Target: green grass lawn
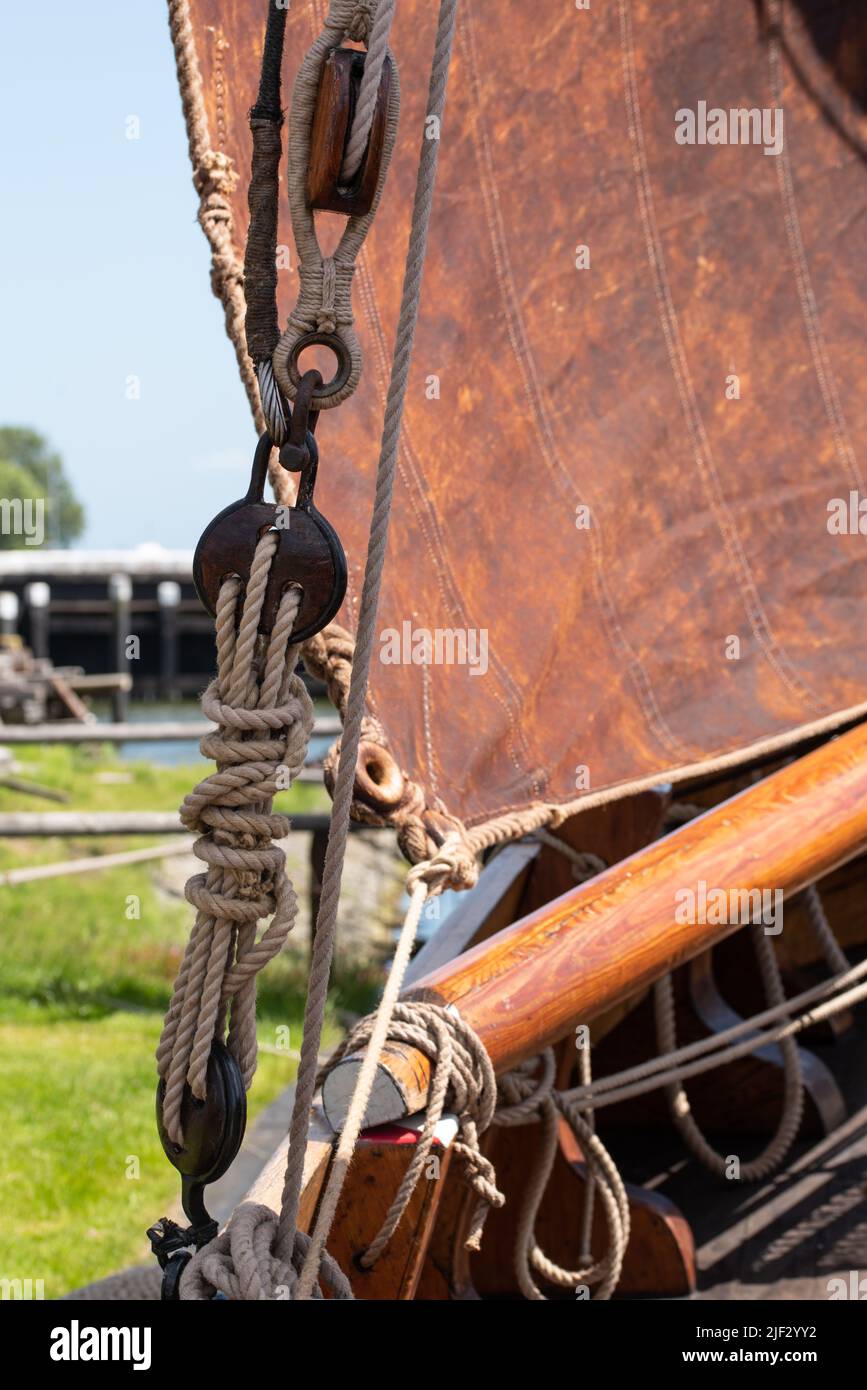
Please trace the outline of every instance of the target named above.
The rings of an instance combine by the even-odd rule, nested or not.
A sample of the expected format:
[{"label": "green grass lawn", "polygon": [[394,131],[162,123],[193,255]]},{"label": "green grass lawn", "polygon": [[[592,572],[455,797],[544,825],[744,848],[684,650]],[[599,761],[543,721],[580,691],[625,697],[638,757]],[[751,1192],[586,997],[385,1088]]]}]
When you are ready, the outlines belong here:
[{"label": "green grass lawn", "polygon": [[[0,889],[0,1046],[0,1109],[4,1128],[0,1177],[0,1277],[43,1279],[47,1299],[149,1255],[143,1229],[178,1203],[179,1180],[162,1153],[154,1123],[155,1048],[172,983],[193,918],[193,909],[158,885],[159,865],[147,863]],[[106,749],[51,747],[21,751],[22,776],[69,793],[71,808],[82,810],[172,810],[201,776],[205,764],[184,768],[118,762]],[[289,1025],[292,1048],[299,1046],[305,970],[304,955],[296,950],[272,961],[260,980],[260,1039],[274,1045],[278,1026]],[[154,843],[152,838],[6,840],[0,846],[0,870]],[[293,1079],[295,1064],[287,1056],[263,1053],[249,1099],[251,1117]],[[277,809],[308,809],[321,804],[322,792],[304,785],[278,797]],[[339,984],[333,1000],[349,1007],[367,1007],[369,981]],[[0,810],[45,810],[47,802],[0,789]],[[130,782],[113,780],[128,772]]]}]

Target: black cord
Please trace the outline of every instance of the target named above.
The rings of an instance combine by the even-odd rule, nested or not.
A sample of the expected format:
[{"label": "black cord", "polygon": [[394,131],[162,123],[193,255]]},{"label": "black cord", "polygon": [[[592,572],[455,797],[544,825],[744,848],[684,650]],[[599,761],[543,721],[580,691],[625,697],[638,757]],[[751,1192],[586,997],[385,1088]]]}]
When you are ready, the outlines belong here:
[{"label": "black cord", "polygon": [[282,121],[281,86],[281,74],[285,29],[288,5],[280,5],[277,0],[268,0],[268,16],[263,51],[258,98],[250,113],[250,118],[264,119]]}]

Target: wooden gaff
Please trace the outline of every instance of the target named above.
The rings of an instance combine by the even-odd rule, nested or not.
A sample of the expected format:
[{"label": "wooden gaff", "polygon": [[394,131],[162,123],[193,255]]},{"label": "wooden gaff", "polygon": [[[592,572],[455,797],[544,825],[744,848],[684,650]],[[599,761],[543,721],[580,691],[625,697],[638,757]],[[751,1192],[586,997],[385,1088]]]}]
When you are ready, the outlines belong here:
[{"label": "wooden gaff", "polygon": [[[867,849],[867,726],[860,725],[779,771],[505,929],[421,979],[404,997],[454,1005],[483,1041],[497,1072],[503,1072],[646,986],[739,928],[743,921],[676,921],[681,890],[721,889],[728,894],[758,889],[781,893],[785,899]],[[383,1052],[366,1123],[386,1123],[425,1107],[430,1073],[429,1060],[410,1046],[389,1042]],[[322,1097],[328,1121],[340,1129],[361,1059],[354,1055],[345,1059],[327,1078]]]}]

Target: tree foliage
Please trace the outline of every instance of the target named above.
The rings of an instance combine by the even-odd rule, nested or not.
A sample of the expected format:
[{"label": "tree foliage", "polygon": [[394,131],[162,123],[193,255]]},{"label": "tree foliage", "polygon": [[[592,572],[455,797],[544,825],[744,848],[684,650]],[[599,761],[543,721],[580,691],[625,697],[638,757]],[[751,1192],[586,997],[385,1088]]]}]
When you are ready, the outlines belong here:
[{"label": "tree foliage", "polygon": [[[0,499],[44,500],[45,546],[67,546],[81,535],[85,524],[85,512],[64,472],[61,458],[37,431],[21,427],[0,427]],[[25,536],[12,531],[5,533],[0,527],[0,549],[24,548]]]}]

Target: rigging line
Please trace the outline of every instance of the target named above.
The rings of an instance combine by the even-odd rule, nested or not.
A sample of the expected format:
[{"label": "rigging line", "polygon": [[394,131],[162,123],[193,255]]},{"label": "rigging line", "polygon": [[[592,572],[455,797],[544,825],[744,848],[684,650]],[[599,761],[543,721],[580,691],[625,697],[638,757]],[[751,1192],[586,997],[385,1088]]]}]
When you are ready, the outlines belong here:
[{"label": "rigging line", "polygon": [[[375,624],[388,531],[399,438],[418,312],[438,159],[439,141],[426,138],[426,130],[422,135],[416,187],[400,311],[377,472],[376,496],[371,523],[356,647],[335,788],[310,977],[303,1038],[280,1223],[280,1246],[285,1251],[293,1247],[301,1185],[309,1110],[312,1103],[336,927],[338,903],[369,670],[375,636]],[[441,127],[458,0],[441,0],[426,112],[438,118]],[[303,1298],[312,1286],[339,1194],[333,1187],[324,1200],[299,1281],[298,1296]]]},{"label": "rigging line", "polygon": [[[827,1018],[833,1016],[867,997],[867,983],[863,982],[837,992],[824,1002],[792,1018],[784,1014],[784,1021],[770,1029],[762,1031],[731,1047],[720,1047],[718,1051],[693,1063],[673,1066],[667,1071],[644,1077],[630,1085],[621,1085],[628,1073],[617,1073],[605,1078],[603,1082],[616,1087],[600,1095],[601,1083],[593,1082],[588,1094],[582,1086],[574,1088],[563,1095],[582,1106],[589,1103],[598,1108],[623,1101],[655,1089],[696,1076],[757,1052],[764,1047],[795,1036]],[[683,1048],[657,1059],[666,1065],[678,1060],[689,1049]],[[739,1024],[737,1029],[727,1029],[708,1040],[719,1044],[744,1026]],[[789,1012],[802,996],[788,998],[783,1007]],[[770,1013],[779,1014],[782,1009],[764,1010],[765,1016]],[[755,1019],[745,1020],[745,1026],[755,1023]]]},{"label": "rigging line", "polygon": [[[371,132],[385,59],[389,55],[388,41],[396,6],[396,0],[378,0],[367,43],[367,50],[351,128],[344,152],[340,173],[341,182],[348,185],[360,170]],[[356,31],[350,28],[349,35],[354,38]]]},{"label": "rigging line", "polygon": [[277,276],[276,253],[279,195],[279,168],[282,155],[282,134],[281,71],[287,10],[277,7],[269,0],[257,103],[250,109],[249,122],[253,145],[247,200],[250,214],[244,255],[245,337],[249,357],[256,366],[262,405],[272,440],[277,444],[284,443],[287,427],[286,413],[270,371],[270,359],[280,335],[277,301]]},{"label": "rigging line", "polygon": [[690,1044],[686,1044],[669,1053],[651,1058],[623,1071],[595,1079],[588,1091],[581,1087],[576,1089],[575,1094],[578,1100],[588,1099],[598,1106],[602,1094],[633,1081],[638,1082],[677,1063],[719,1051],[722,1055],[728,1043],[746,1037],[752,1051],[777,1040],[772,1034],[759,1031],[766,1024],[781,1019],[788,1023],[795,1009],[816,1003],[834,1002],[843,991],[848,992],[867,976],[867,960],[841,974],[787,998],[783,1005],[770,1007],[721,1031]]}]

